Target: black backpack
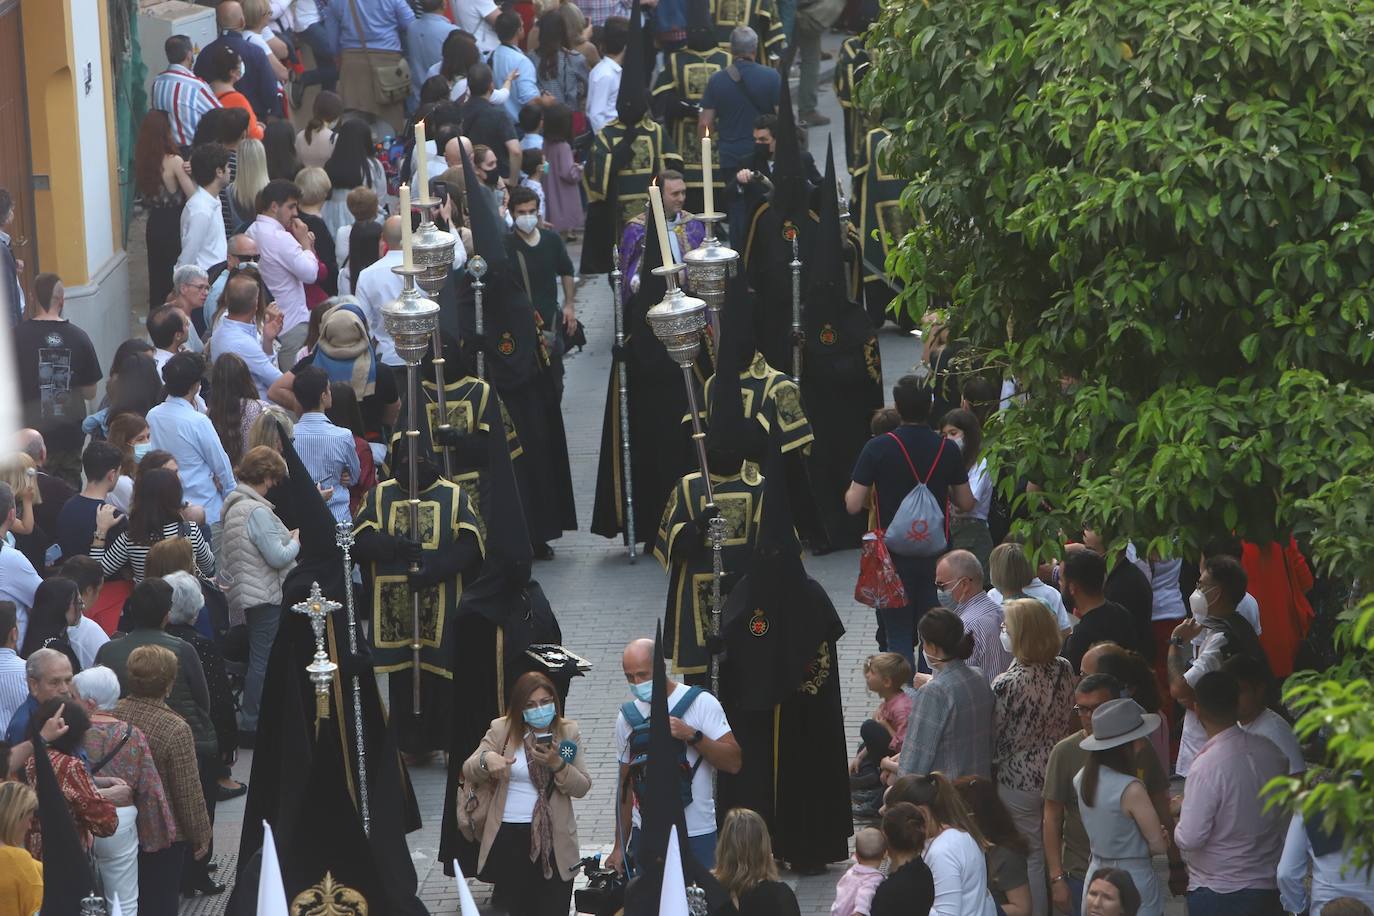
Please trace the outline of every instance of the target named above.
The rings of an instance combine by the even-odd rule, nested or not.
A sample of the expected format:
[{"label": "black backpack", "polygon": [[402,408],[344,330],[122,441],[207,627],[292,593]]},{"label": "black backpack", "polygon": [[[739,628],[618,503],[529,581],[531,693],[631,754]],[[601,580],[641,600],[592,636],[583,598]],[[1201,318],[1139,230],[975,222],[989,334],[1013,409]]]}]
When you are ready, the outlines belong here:
[{"label": "black backpack", "polygon": [[[631,759],[629,764],[630,784],[637,797],[642,797],[641,786],[645,777],[650,737],[649,720],[640,713],[634,700],[622,704],[621,712],[631,727],[629,746]],[[689,766],[686,756],[686,745],[679,741],[679,762],[681,795],[684,808],[692,802],[692,781],[704,758],[700,756],[695,764]],[[670,716],[680,719],[703,691],[703,687],[693,686],[686,693],[670,710]]]}]

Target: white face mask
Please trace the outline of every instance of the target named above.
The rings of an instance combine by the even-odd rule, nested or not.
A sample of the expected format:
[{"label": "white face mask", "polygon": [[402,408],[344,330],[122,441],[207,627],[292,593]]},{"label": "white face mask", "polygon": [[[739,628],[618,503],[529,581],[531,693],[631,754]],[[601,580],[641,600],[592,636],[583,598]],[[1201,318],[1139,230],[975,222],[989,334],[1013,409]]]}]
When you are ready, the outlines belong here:
[{"label": "white face mask", "polygon": [[1208,602],[1205,596],[1201,590],[1195,589],[1191,594],[1189,600],[1190,609],[1193,616],[1199,623],[1203,622],[1209,617]]},{"label": "white face mask", "polygon": [[523,214],[515,217],[515,225],[522,233],[529,234],[533,232],[537,228],[538,222],[538,216],[535,214]]},{"label": "white face mask", "polygon": [[1008,632],[1003,629],[999,634],[1002,647],[1007,653],[1012,653],[1012,646],[1011,639]]}]

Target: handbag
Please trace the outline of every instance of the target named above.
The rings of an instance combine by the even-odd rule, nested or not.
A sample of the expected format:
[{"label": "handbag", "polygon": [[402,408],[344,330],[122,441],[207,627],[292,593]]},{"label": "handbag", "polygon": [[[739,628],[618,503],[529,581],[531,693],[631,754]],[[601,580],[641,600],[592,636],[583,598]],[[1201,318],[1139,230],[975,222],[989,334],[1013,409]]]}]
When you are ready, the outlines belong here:
[{"label": "handbag", "polygon": [[395,61],[383,63],[374,63],[370,57],[363,27],[356,5],[356,0],[349,0],[349,5],[358,39],[362,50],[367,57],[379,103],[392,104],[403,101],[410,94],[412,77],[408,61],[403,54]]},{"label": "handbag", "polygon": [[[491,812],[498,784],[497,779],[490,779],[479,785],[475,785],[468,781],[465,776],[460,776],[457,796],[459,800],[457,815],[458,829],[463,838],[470,842],[480,842],[484,832],[486,822]],[[500,752],[504,754],[504,741]]]},{"label": "handbag", "polygon": [[861,542],[860,568],[854,594],[855,600],[865,605],[878,609],[906,607],[908,601],[903,582],[898,574],[884,539],[885,531],[879,526],[864,535]]}]

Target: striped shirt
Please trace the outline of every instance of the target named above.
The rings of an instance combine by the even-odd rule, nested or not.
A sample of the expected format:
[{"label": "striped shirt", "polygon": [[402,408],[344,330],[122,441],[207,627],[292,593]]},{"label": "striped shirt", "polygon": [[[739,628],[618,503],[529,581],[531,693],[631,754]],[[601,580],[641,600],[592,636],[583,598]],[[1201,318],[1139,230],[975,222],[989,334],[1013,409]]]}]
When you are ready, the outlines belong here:
[{"label": "striped shirt", "polygon": [[92,547],[90,556],[101,563],[103,575],[108,579],[113,577],[127,565],[132,571],[135,584],[144,580],[147,555],[155,542],[165,539],[180,536],[187,537],[193,549],[197,568],[203,578],[213,577],[215,570],[215,560],[199,526],[191,523],[171,522],[164,525],[158,538],[147,544],[134,543],[129,537],[127,530],[120,533],[109,547]]},{"label": "striped shirt", "polygon": [[207,84],[182,64],[174,64],[159,74],[153,81],[150,96],[150,108],[166,112],[170,116],[173,141],[177,146],[190,147],[199,120],[208,111],[222,106]]},{"label": "striped shirt", "polygon": [[352,432],[334,424],[322,412],[312,411],[304,414],[296,424],[294,431],[294,444],[303,464],[317,484],[334,489],[327,503],[336,521],[352,523],[348,487],[359,480],[361,470]]},{"label": "striped shirt", "polygon": [[13,649],[0,647],[0,730],[7,728],[13,715],[29,696],[25,672],[25,664]]}]

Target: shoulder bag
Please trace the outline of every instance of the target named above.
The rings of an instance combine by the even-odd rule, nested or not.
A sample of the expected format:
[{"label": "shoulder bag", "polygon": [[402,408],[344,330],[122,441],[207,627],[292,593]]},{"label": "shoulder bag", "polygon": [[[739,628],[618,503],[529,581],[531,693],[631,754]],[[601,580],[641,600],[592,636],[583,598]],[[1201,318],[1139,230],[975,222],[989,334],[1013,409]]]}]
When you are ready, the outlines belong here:
[{"label": "shoulder bag", "polygon": [[[480,785],[475,785],[467,780],[465,776],[460,776],[458,791],[459,804],[457,813],[458,829],[466,841],[480,843],[484,832],[487,819],[490,815],[498,785],[498,779],[490,778]],[[503,754],[507,740],[503,739],[502,746],[498,752]]]},{"label": "shoulder bag", "polygon": [[368,56],[368,64],[372,72],[374,87],[381,104],[392,104],[403,101],[410,93],[412,77],[408,62],[403,54],[394,62],[374,63],[370,57],[365,36],[365,31],[356,6],[356,0],[349,0],[349,5],[359,43],[364,54]]}]

